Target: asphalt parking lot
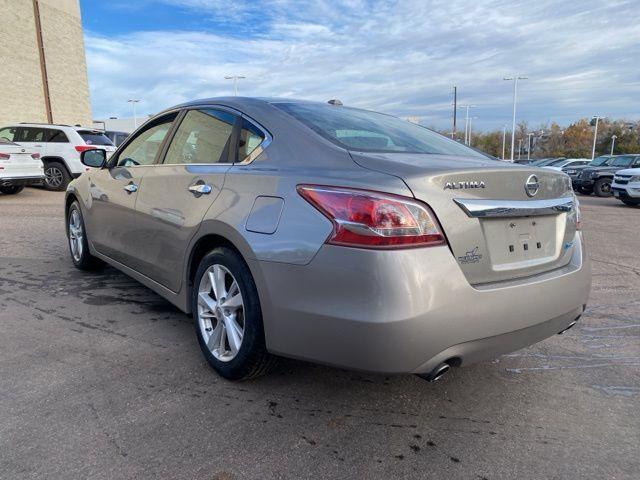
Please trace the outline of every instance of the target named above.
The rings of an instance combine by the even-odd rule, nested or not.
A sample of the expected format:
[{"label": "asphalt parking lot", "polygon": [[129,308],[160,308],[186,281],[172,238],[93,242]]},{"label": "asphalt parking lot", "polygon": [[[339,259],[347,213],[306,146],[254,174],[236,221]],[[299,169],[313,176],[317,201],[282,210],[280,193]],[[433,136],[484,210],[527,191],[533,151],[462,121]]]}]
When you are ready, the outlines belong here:
[{"label": "asphalt parking lot", "polygon": [[580,323],[566,334],[492,361],[455,370],[434,385],[415,377],[369,375],[286,360],[270,376],[237,384],[220,379],[208,366],[199,351],[191,320],[153,292],[111,268],[95,274],[79,273],[70,263],[64,230],[62,194],[27,188],[22,194],[0,198],[0,479],[38,478],[58,479],[146,478],[227,480],[250,478],[438,478],[492,479],[501,478],[640,478],[640,209],[626,207],[616,200],[581,197],[585,235],[593,265],[593,288],[589,307]]}]

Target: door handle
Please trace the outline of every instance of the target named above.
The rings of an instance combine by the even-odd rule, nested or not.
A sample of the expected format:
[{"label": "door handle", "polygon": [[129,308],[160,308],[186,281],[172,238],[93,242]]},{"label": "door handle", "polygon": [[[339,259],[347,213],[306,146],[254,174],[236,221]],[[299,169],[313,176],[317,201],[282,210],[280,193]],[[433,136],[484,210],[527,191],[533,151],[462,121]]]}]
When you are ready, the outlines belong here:
[{"label": "door handle", "polygon": [[129,194],[137,192],[138,188],[138,186],[134,183],[132,182],[123,187],[125,191],[127,191]]},{"label": "door handle", "polygon": [[188,186],[188,190],[196,196],[205,195],[211,194],[212,188],[209,184],[203,183],[198,183],[196,184]]}]

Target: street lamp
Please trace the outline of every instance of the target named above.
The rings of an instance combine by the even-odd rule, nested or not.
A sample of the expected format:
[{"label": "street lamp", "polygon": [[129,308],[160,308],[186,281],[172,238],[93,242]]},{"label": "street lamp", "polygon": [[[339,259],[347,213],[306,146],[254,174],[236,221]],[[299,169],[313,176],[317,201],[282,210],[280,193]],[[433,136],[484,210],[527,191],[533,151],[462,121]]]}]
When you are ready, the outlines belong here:
[{"label": "street lamp", "polygon": [[598,128],[598,124],[601,117],[600,117],[596,115],[591,118],[596,120],[594,132],[593,146],[592,149],[592,155],[591,159],[593,160],[595,157],[595,152],[597,136]]},{"label": "street lamp", "polygon": [[238,96],[238,92],[237,83],[239,79],[243,79],[247,78],[245,76],[237,75],[234,75],[230,76],[225,76],[224,78],[228,80],[233,80],[234,90],[234,96]]},{"label": "street lamp", "polygon": [[469,110],[470,108],[474,108],[477,106],[473,105],[460,105],[459,108],[465,108],[466,110],[465,125],[465,134],[464,141],[465,145],[470,145],[469,136]]},{"label": "street lamp", "polygon": [[134,124],[134,128],[137,128],[137,124],[136,105],[139,101],[140,103],[140,99],[129,99],[127,102],[132,104],[133,110]]},{"label": "street lamp", "polygon": [[527,160],[530,161],[531,140],[531,137],[535,134],[531,132],[527,134],[528,139],[527,154]]},{"label": "street lamp", "polygon": [[503,131],[502,150],[502,159],[504,162],[505,158],[505,146],[506,136],[506,132],[507,124],[503,125]]},{"label": "street lamp", "polygon": [[[522,143],[523,139],[519,139],[518,142],[518,159],[519,161],[521,157],[521,153]],[[513,153],[512,151],[512,155],[513,157]]]},{"label": "street lamp", "polygon": [[512,128],[511,151],[511,162],[515,161],[514,160],[515,133],[516,119],[517,88],[518,80],[529,79],[527,77],[515,75],[512,77],[506,77],[502,80],[509,81],[514,81],[513,100],[513,107]]},{"label": "street lamp", "polygon": [[468,122],[468,141],[467,145],[470,146],[471,144],[471,130],[472,120],[479,118],[477,117],[469,117]]},{"label": "street lamp", "polygon": [[612,138],[611,153],[611,155],[613,155],[614,149],[615,141],[617,138],[617,137],[614,133],[611,138]]}]

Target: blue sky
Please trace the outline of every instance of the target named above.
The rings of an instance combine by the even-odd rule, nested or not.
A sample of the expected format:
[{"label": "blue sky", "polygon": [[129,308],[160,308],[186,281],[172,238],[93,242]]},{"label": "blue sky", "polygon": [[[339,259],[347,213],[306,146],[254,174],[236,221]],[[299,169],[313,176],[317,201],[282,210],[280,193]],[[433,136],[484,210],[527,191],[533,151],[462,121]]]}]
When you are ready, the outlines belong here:
[{"label": "blue sky", "polygon": [[529,77],[519,87],[518,118],[534,126],[554,120],[563,126],[581,117],[596,115],[633,119],[640,119],[640,10],[636,1],[618,0],[604,2],[596,0],[516,2],[504,0],[447,1],[291,0],[81,0],[91,95],[94,117],[131,116],[127,98],[141,98],[137,111],[147,114],[186,100],[231,94],[232,86],[224,75],[245,75],[239,86],[241,96],[280,96],[321,100],[339,98],[346,104],[406,116],[418,116],[423,124],[443,129],[451,128],[451,85],[458,85],[459,104],[472,103],[473,124],[480,129],[496,129],[511,121],[512,84],[501,79],[515,72]]}]

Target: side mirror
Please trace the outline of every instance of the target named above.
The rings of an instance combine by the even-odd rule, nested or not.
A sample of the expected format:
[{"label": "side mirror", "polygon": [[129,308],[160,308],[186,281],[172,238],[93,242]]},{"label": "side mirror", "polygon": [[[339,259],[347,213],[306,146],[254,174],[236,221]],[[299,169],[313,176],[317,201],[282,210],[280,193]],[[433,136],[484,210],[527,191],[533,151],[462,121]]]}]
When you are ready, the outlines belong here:
[{"label": "side mirror", "polygon": [[86,166],[94,168],[102,168],[106,163],[106,151],[102,149],[89,149],[81,152],[81,162]]}]

